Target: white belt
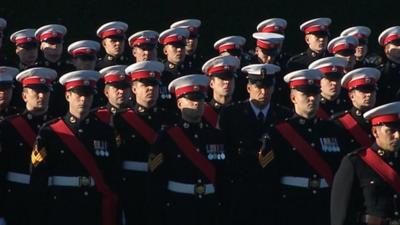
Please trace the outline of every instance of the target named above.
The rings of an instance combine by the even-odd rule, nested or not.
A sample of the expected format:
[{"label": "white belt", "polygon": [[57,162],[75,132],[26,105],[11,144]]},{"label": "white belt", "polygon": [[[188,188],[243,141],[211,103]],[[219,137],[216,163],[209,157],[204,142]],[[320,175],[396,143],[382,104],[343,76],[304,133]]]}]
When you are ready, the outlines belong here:
[{"label": "white belt", "polygon": [[135,171],[147,172],[148,170],[148,164],[147,162],[129,161],[123,161],[123,163],[122,168],[126,170]]},{"label": "white belt", "polygon": [[306,188],[313,188],[311,189],[320,188],[328,188],[329,186],[325,179],[313,179],[301,177],[297,177],[285,176],[286,177],[282,177],[280,181],[282,185],[283,184],[289,186],[301,187]]},{"label": "white belt", "polygon": [[172,181],[169,181],[168,184],[168,190],[179,193],[187,194],[200,195],[204,195],[211,194],[215,193],[215,189],[213,184],[189,184]]},{"label": "white belt", "polygon": [[57,186],[76,187],[91,187],[95,185],[95,182],[93,178],[91,177],[79,177],[61,176],[50,176],[48,179],[48,185],[51,186]]},{"label": "white belt", "polygon": [[25,174],[16,172],[7,172],[6,176],[6,180],[11,182],[23,184],[29,184],[30,182],[30,176],[29,174]]}]

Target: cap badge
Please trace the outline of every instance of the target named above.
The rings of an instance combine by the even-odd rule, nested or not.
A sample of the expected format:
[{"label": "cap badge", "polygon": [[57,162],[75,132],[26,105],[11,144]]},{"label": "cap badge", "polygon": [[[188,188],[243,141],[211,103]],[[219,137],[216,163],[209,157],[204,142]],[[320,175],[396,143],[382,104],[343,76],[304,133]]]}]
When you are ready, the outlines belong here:
[{"label": "cap badge", "polygon": [[239,44],[235,44],[235,48],[238,49],[240,48],[240,45]]},{"label": "cap badge", "polygon": [[331,72],[337,72],[337,67],[335,66],[333,66],[331,70],[333,71]]},{"label": "cap badge", "polygon": [[309,81],[308,79],[308,84],[310,85],[314,84],[314,80],[310,79]]},{"label": "cap badge", "polygon": [[278,26],[274,26],[275,31],[276,30],[280,30],[280,27]]},{"label": "cap badge", "polygon": [[51,34],[53,35],[51,36],[57,36],[57,34],[54,30]]},{"label": "cap badge", "polygon": [[84,80],[83,83],[83,85],[88,86],[90,83],[90,81],[88,80]]},{"label": "cap badge", "polygon": [[327,29],[326,28],[326,26],[324,25],[320,25],[320,29],[323,30]]},{"label": "cap badge", "polygon": [[119,75],[120,80],[124,80],[125,78],[125,76],[121,74],[120,77]]},{"label": "cap badge", "polygon": [[231,68],[227,65],[224,65],[224,70],[227,71]]},{"label": "cap badge", "polygon": [[178,40],[182,40],[184,38],[180,35],[178,35],[177,38]]},{"label": "cap badge", "polygon": [[152,70],[149,74],[150,77],[155,77],[155,74]]},{"label": "cap badge", "polygon": [[193,88],[194,91],[199,91],[200,89],[201,88],[197,85],[194,85]]},{"label": "cap badge", "polygon": [[194,31],[194,27],[190,27],[187,29],[191,32],[193,32]]},{"label": "cap badge", "polygon": [[365,83],[369,84],[370,82],[371,84],[371,79],[369,78],[365,78]]},{"label": "cap badge", "polygon": [[44,84],[45,82],[46,84],[46,79],[42,78],[40,79],[40,83]]},{"label": "cap badge", "polygon": [[121,34],[119,33],[122,33],[122,30],[119,30],[118,28],[117,33]]},{"label": "cap badge", "polygon": [[31,41],[32,39],[33,38],[29,37],[28,36],[27,41]]}]

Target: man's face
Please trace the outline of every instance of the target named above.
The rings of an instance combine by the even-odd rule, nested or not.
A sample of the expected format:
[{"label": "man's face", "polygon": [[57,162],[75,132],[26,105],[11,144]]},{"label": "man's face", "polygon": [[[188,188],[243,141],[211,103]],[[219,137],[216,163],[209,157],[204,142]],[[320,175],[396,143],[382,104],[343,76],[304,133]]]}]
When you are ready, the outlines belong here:
[{"label": "man's face", "polygon": [[322,35],[307,34],[305,37],[305,40],[311,50],[318,53],[324,52],[326,49],[328,41],[328,36]]},{"label": "man's face", "polygon": [[140,104],[141,105],[147,105],[151,107],[155,105],[158,99],[159,95],[159,85],[148,85],[143,83],[139,81],[134,81],[132,88],[132,92],[135,94],[136,98],[136,102]]},{"label": "man's face", "polygon": [[363,111],[369,110],[370,109],[375,106],[376,98],[376,91],[362,91],[355,89],[354,89],[349,92],[349,97],[354,107]]},{"label": "man's face", "polygon": [[360,45],[355,48],[355,54],[354,54],[357,61],[362,61],[365,57],[368,52],[368,46],[366,45]]},{"label": "man's face", "polygon": [[12,96],[12,88],[10,87],[6,88],[0,87],[0,108],[3,109],[8,107],[10,102],[11,102]]},{"label": "man's face", "polygon": [[392,151],[396,151],[399,150],[400,146],[400,129],[398,128],[388,126],[384,125],[379,125],[381,126],[373,126],[372,129],[372,133],[374,136],[376,140],[377,145],[384,150]]},{"label": "man's face", "polygon": [[167,60],[172,63],[176,65],[182,63],[184,60],[186,55],[184,50],[185,46],[183,45],[173,45],[169,44],[165,46],[164,47],[164,53],[167,57]]},{"label": "man's face", "polygon": [[16,54],[18,55],[20,62],[26,65],[31,65],[36,62],[36,61],[38,57],[38,49],[37,47],[25,49],[18,46],[16,48]]},{"label": "man's face", "polygon": [[182,97],[177,99],[177,105],[181,112],[185,119],[186,118],[190,118],[192,122],[193,121],[197,121],[200,120],[203,115],[204,109],[204,103],[205,105],[204,99],[200,100],[191,100],[184,97]]},{"label": "man's face", "polygon": [[115,57],[123,54],[125,46],[125,40],[122,38],[106,38],[102,40],[102,44],[107,54],[108,54]]},{"label": "man's face", "polygon": [[263,107],[267,105],[270,102],[272,94],[274,90],[273,86],[269,87],[262,86],[260,87],[255,84],[248,83],[247,86],[247,91],[249,94],[249,100],[255,104],[260,106]]},{"label": "man's face", "polygon": [[88,94],[88,95],[80,93],[77,93],[73,91],[67,91],[65,95],[66,96],[66,100],[70,103],[69,104],[70,111],[74,110],[73,111],[81,114],[89,112],[91,108],[93,100],[93,94]]},{"label": "man's face", "polygon": [[107,98],[109,103],[114,106],[119,108],[126,104],[128,102],[130,94],[130,89],[129,87],[123,88],[118,88],[111,85],[106,85],[105,90],[104,88],[104,93]]},{"label": "man's face", "polygon": [[294,105],[295,110],[297,114],[302,115],[315,115],[318,109],[320,101],[320,94],[310,93],[306,93],[293,89],[291,91],[291,100]]},{"label": "man's face", "polygon": [[58,59],[61,57],[63,49],[63,43],[50,43],[43,41],[45,42],[41,42],[40,47],[40,48],[44,55],[47,59]]},{"label": "man's face", "polygon": [[132,54],[135,58],[137,63],[138,62],[154,60],[157,60],[157,48],[151,48],[153,49],[145,48],[144,49],[137,46],[134,46],[132,50]]},{"label": "man's face", "polygon": [[387,57],[391,60],[397,63],[400,63],[400,45],[398,46],[390,43],[385,46],[384,51]]},{"label": "man's face", "polygon": [[354,53],[348,54],[341,54],[337,53],[339,54],[335,54],[335,57],[337,57],[345,59],[347,61],[347,65],[345,67],[347,72],[348,71],[349,71],[353,69],[355,65],[356,61],[356,57],[355,57]]},{"label": "man's face", "polygon": [[266,63],[273,64],[275,60],[276,56],[273,56],[266,53],[266,51],[259,47],[256,47],[255,52],[256,55],[260,62],[265,64]]},{"label": "man's face", "polygon": [[210,82],[210,86],[213,90],[214,95],[223,96],[232,96],[233,92],[234,92],[235,82],[235,78],[233,77],[229,79],[223,79],[213,76],[215,77],[212,77]]},{"label": "man's face", "polygon": [[94,55],[93,60],[90,60],[78,58],[73,58],[72,61],[77,71],[78,70],[94,70],[96,65],[96,61],[97,57],[95,56]]},{"label": "man's face", "polygon": [[191,38],[191,37],[187,39],[186,46],[185,45],[186,54],[192,54],[197,50],[198,42],[198,38]]},{"label": "man's face", "polygon": [[341,89],[340,79],[329,79],[325,77],[324,76],[321,80],[320,85],[321,83],[321,94],[322,96],[327,98],[328,99],[334,99],[339,96]]},{"label": "man's face", "polygon": [[30,111],[39,111],[44,110],[48,108],[49,99],[50,97],[50,93],[49,91],[45,91],[33,89],[31,88],[26,87],[23,89],[22,96],[23,99],[26,104],[26,108]]}]

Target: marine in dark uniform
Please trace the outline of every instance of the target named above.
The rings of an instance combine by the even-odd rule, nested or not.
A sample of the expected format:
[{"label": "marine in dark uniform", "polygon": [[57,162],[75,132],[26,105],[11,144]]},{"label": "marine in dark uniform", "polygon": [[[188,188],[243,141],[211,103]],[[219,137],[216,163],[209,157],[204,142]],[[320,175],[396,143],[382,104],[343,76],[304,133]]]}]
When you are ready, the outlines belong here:
[{"label": "marine in dark uniform", "polygon": [[328,28],[331,23],[331,18],[318,18],[316,19],[310,20],[304,23],[300,26],[300,30],[305,33],[305,40],[308,46],[307,50],[301,53],[290,58],[287,64],[287,70],[288,72],[301,69],[305,69],[314,61],[324,57],[328,56],[328,52],[326,50],[327,45],[329,37],[329,30]]},{"label": "marine in dark uniform", "polygon": [[219,189],[220,179],[224,176],[223,172],[226,158],[225,149],[221,132],[203,122],[202,117],[205,101],[205,91],[208,84],[208,78],[203,75],[187,75],[173,81],[170,86],[171,92],[176,94],[177,104],[182,114],[181,120],[174,125],[162,130],[153,147],[149,158],[150,178],[150,201],[154,210],[150,211],[151,224],[186,224],[190,225],[201,224],[217,224],[218,208],[218,200],[217,191],[224,191]]},{"label": "marine in dark uniform", "polygon": [[158,32],[150,30],[143,30],[145,31],[140,31],[135,33],[129,37],[128,42],[129,40],[129,45],[132,49],[132,56],[134,57],[135,61],[136,62],[149,61],[154,60],[158,60],[157,45],[159,36]]},{"label": "marine in dark uniform", "polygon": [[399,111],[400,107],[400,102],[394,102],[385,105],[379,106],[364,113],[364,117],[370,121],[372,125],[372,133],[376,141],[370,146],[361,148],[351,153],[344,157],[334,179],[331,197],[331,225],[360,224],[374,225],[383,224],[400,224],[399,207],[399,175],[400,167],[399,163],[400,131]]},{"label": "marine in dark uniform", "polygon": [[160,92],[160,102],[161,106],[169,110],[177,111],[175,97],[169,93],[168,88],[169,83],[173,80],[177,78],[185,75],[190,74],[190,72],[183,63],[186,55],[185,52],[186,40],[189,35],[189,31],[185,28],[172,28],[162,32],[159,37],[159,41],[163,46],[163,52],[166,58],[163,63],[164,63],[164,70],[161,77]]},{"label": "marine in dark uniform", "polygon": [[14,62],[14,66],[20,69],[21,71],[38,65],[38,41],[35,36],[35,29],[25,29],[17,31],[10,36],[10,41],[14,43],[16,47],[15,51],[17,58]]},{"label": "marine in dark uniform", "polygon": [[343,155],[344,145],[338,126],[330,121],[317,119],[316,114],[319,106],[320,94],[319,80],[323,75],[317,70],[299,70],[287,74],[284,78],[291,88],[291,101],[293,102],[295,114],[287,119],[276,124],[265,141],[265,145],[269,146],[273,152],[279,171],[279,180],[280,192],[278,196],[279,200],[276,206],[278,209],[278,224],[302,224],[329,225],[329,214],[330,186],[335,172]]},{"label": "marine in dark uniform", "polygon": [[379,90],[377,103],[378,105],[390,102],[400,100],[400,35],[400,26],[395,26],[390,28],[389,28],[382,32],[379,37],[379,42],[383,49],[385,54],[383,62],[377,69],[380,69],[382,74],[382,78],[379,83]]},{"label": "marine in dark uniform", "polygon": [[341,82],[342,77],[345,73],[345,68],[347,64],[347,60],[337,57],[326,57],[315,61],[309,65],[308,69],[318,69],[323,75],[320,82],[321,88],[321,94],[320,107],[318,108],[317,115],[320,119],[329,119],[335,114],[343,111],[351,107],[351,103],[349,102],[346,89],[342,89]]},{"label": "marine in dark uniform", "polygon": [[[102,47],[104,48],[105,54],[104,56],[98,58],[96,68],[96,70],[100,70],[107,67],[114,65],[127,65],[131,63],[131,59],[125,55],[125,33],[128,28],[128,24],[118,21],[114,21],[102,25],[97,31],[97,35],[101,40]],[[101,89],[98,91],[102,91]]]},{"label": "marine in dark uniform", "polygon": [[347,153],[352,151],[361,147],[369,147],[372,143],[371,125],[368,120],[364,119],[363,113],[375,106],[377,90],[377,86],[380,76],[380,72],[378,69],[367,67],[355,69],[345,75],[342,79],[342,84],[343,88],[347,89],[349,97],[352,103],[352,107],[337,114],[333,115],[333,120],[344,129],[346,134],[350,136],[347,139],[348,143],[345,150]]},{"label": "marine in dark uniform", "polygon": [[96,82],[99,78],[99,73],[94,71],[76,71],[65,74],[59,79],[66,89],[66,98],[69,103],[69,112],[64,116],[48,122],[40,130],[31,157],[31,171],[30,187],[31,191],[30,218],[30,224],[117,224],[117,197],[116,193],[120,178],[120,165],[114,133],[111,127],[101,121],[90,111]]},{"label": "marine in dark uniform", "polygon": [[120,193],[125,219],[125,224],[129,225],[136,224],[146,224],[148,216],[152,216],[152,212],[147,210],[147,198],[149,195],[147,183],[148,173],[148,160],[151,147],[154,143],[159,130],[164,129],[167,123],[171,123],[175,121],[169,117],[169,112],[165,109],[158,106],[160,75],[163,68],[163,64],[157,61],[143,61],[131,65],[125,70],[132,81],[132,90],[135,95],[136,106],[116,114],[114,118],[114,125],[119,141],[118,151],[120,152],[122,163],[122,184]]},{"label": "marine in dark uniform", "polygon": [[[42,67],[46,67],[57,71],[58,76],[61,76],[63,74],[74,70],[74,66],[68,62],[63,55],[64,37],[67,33],[67,29],[64,25],[52,24],[43,26],[36,30],[35,35],[40,43],[40,47],[41,53],[38,60],[38,66]],[[65,99],[63,86],[56,81],[53,81],[52,89],[53,89],[49,104],[49,114],[55,117],[63,115],[67,112],[67,103]]]},{"label": "marine in dark uniform", "polygon": [[[30,204],[29,184],[30,176],[30,158],[35,140],[39,129],[50,118],[47,112],[50,93],[50,85],[52,80],[56,79],[57,73],[53,70],[46,68],[34,68],[23,71],[17,76],[17,80],[23,84],[23,90],[22,95],[26,105],[25,111],[20,114],[16,114],[8,117],[0,123],[0,141],[1,145],[0,158],[0,214],[3,214],[7,224],[24,225],[28,225],[28,215]],[[39,80],[46,80],[43,83]]]},{"label": "marine in dark uniform", "polygon": [[185,52],[186,55],[183,63],[188,70],[190,70],[190,73],[201,73],[201,68],[204,61],[203,57],[199,54],[198,44],[199,40],[199,29],[201,25],[201,21],[197,19],[187,19],[179,21],[178,21],[172,24],[170,27],[173,28],[179,27],[188,29],[189,33],[190,32],[188,37],[186,41]]},{"label": "marine in dark uniform", "polygon": [[235,80],[237,77],[237,71],[240,67],[240,63],[239,59],[233,56],[228,55],[224,56],[218,56],[211,59],[206,62],[202,67],[203,73],[210,77],[210,87],[209,91],[211,100],[205,105],[205,111],[203,115],[204,119],[212,126],[216,128],[218,120],[218,116],[221,110],[226,107],[233,103],[233,96],[235,85]]},{"label": "marine in dark uniform", "polygon": [[15,77],[18,73],[20,71],[16,68],[12,67],[0,66],[0,117],[0,121],[7,117],[7,116],[15,114],[19,111],[17,109],[15,106],[11,105],[12,99],[15,98],[14,91],[14,85],[13,87]]},{"label": "marine in dark uniform", "polygon": [[277,184],[276,167],[272,154],[260,153],[262,145],[261,139],[263,135],[268,133],[275,123],[284,118],[290,116],[291,112],[287,109],[274,105],[271,101],[271,95],[273,95],[275,75],[280,70],[278,66],[270,64],[255,64],[244,67],[242,71],[248,79],[247,89],[250,97],[247,101],[236,103],[223,109],[220,114],[219,126],[225,135],[226,141],[226,146],[230,173],[226,178],[228,183],[225,187],[223,198],[223,203],[226,208],[224,224],[236,224],[240,225],[249,224],[276,224],[276,210]]}]

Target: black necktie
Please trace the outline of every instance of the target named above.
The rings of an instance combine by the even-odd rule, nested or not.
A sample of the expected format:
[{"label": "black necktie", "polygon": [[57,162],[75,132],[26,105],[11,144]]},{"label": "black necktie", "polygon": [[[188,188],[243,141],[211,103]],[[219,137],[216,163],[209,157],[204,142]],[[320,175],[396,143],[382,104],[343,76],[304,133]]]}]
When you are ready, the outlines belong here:
[{"label": "black necktie", "polygon": [[264,121],[264,115],[262,111],[260,111],[257,116],[257,119],[260,121]]}]

